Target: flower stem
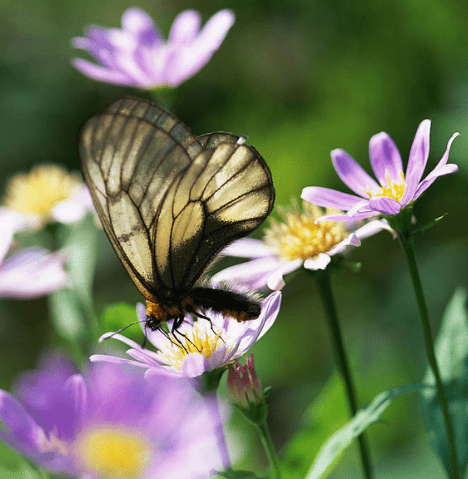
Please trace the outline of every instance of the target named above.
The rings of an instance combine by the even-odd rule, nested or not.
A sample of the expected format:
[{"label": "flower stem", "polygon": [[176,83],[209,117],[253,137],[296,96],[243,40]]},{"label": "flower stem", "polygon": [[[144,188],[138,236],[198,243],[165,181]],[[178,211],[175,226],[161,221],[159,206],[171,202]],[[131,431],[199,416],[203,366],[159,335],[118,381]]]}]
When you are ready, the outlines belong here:
[{"label": "flower stem", "polygon": [[456,443],[455,439],[453,426],[442,380],[440,374],[434,349],[434,344],[429,319],[427,306],[424,295],[415,256],[413,236],[399,232],[398,237],[405,253],[419,309],[424,336],[426,351],[430,367],[435,377],[439,402],[442,409],[447,435],[451,458],[451,468],[448,475],[452,479],[462,479],[459,467]]},{"label": "flower stem", "polygon": [[[357,397],[347,355],[345,349],[342,335],[332,291],[329,271],[315,271],[318,287],[327,316],[335,354],[335,359],[338,364],[338,368],[344,382],[347,397],[351,414],[354,417],[358,410],[357,401]],[[358,442],[362,465],[364,476],[367,479],[372,479],[374,476],[368,443],[363,432],[358,438]]]},{"label": "flower stem", "polygon": [[271,479],[281,479],[281,473],[278,460],[273,444],[270,432],[265,419],[265,421],[256,424],[260,434],[264,448],[266,452],[269,461],[270,469],[270,474]]}]

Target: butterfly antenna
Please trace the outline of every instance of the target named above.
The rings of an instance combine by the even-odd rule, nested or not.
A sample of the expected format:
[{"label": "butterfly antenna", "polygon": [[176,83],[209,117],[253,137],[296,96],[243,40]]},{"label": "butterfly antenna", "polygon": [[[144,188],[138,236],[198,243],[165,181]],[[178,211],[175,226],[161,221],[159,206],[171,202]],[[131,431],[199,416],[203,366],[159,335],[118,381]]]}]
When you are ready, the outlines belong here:
[{"label": "butterfly antenna", "polygon": [[148,338],[147,335],[147,329],[148,327],[146,319],[145,321],[144,334],[144,338],[143,342],[141,346],[143,348],[145,348]]},{"label": "butterfly antenna", "polygon": [[[114,332],[108,336],[107,336],[103,339],[109,339],[125,330],[131,326],[142,322],[146,322],[146,320],[138,320],[127,325]],[[146,335],[145,333],[145,337],[146,339]],[[145,328],[146,330],[146,327]]]}]

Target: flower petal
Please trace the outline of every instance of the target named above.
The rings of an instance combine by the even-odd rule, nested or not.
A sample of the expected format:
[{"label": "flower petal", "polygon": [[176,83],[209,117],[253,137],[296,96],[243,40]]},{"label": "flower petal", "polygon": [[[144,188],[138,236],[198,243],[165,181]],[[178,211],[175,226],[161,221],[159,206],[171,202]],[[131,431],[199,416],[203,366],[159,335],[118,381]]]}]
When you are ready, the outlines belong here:
[{"label": "flower petal", "polygon": [[185,356],[181,369],[181,372],[184,377],[191,378],[198,377],[202,375],[207,369],[207,360],[203,354],[196,353],[192,353]]},{"label": "flower petal", "polygon": [[430,128],[431,124],[431,120],[423,120],[420,124],[417,131],[411,148],[405,177],[406,183],[406,188],[400,203],[405,206],[412,201],[426,166],[429,154]]},{"label": "flower petal", "polygon": [[350,209],[356,204],[362,201],[362,198],[335,190],[322,187],[307,187],[302,190],[301,198],[311,203],[322,207],[342,210],[346,211]]},{"label": "flower petal", "polygon": [[328,215],[324,215],[320,217],[315,221],[319,222],[327,221],[348,222],[353,222],[364,219],[370,218],[379,214],[379,213],[373,210],[369,209],[365,211],[360,211],[353,214],[346,214]]},{"label": "flower petal", "polygon": [[[167,82],[169,85],[176,86],[195,74],[209,61],[214,53],[220,46],[234,22],[234,14],[229,10],[222,10],[213,16],[206,24],[194,41],[188,45],[184,44],[182,46],[176,45],[174,49],[167,59]],[[175,46],[170,43],[170,47]]]},{"label": "flower petal", "polygon": [[313,257],[309,258],[304,261],[304,268],[315,271],[320,269],[321,270],[325,270],[329,263],[330,263],[331,259],[329,255],[324,253],[319,253],[319,254]]},{"label": "flower petal", "polygon": [[185,10],[176,17],[172,25],[167,43],[174,44],[188,44],[194,40],[199,32],[201,21],[200,13],[194,10]]},{"label": "flower petal", "polygon": [[65,264],[66,258],[63,252],[49,253],[45,250],[38,248],[27,248],[18,253],[14,256],[7,259],[1,267],[0,282],[0,296],[24,299],[42,296],[64,288],[67,284],[68,278],[64,268]]},{"label": "flower petal", "polygon": [[238,257],[258,258],[273,255],[271,249],[266,246],[263,241],[251,238],[246,238],[235,241],[228,246],[222,250],[221,254],[226,255]]},{"label": "flower petal", "polygon": [[127,365],[136,366],[145,369],[149,367],[147,364],[140,363],[135,361],[110,355],[94,354],[89,357],[90,362],[104,362],[114,364],[123,365]]},{"label": "flower petal", "polygon": [[363,239],[373,235],[382,230],[386,230],[394,234],[394,230],[389,226],[386,220],[374,220],[368,222],[356,230],[354,234],[360,239]]},{"label": "flower petal", "polygon": [[143,10],[134,7],[126,10],[122,16],[122,25],[123,29],[129,31],[138,38],[139,45],[158,46],[162,45],[165,43],[164,39],[157,28],[155,26],[152,18]]},{"label": "flower petal", "polygon": [[389,186],[388,182],[401,184],[403,169],[401,157],[397,147],[387,133],[382,132],[373,136],[369,143],[369,153],[371,163],[374,173],[382,186]]},{"label": "flower petal", "polygon": [[402,207],[400,203],[392,198],[384,197],[377,198],[371,198],[369,201],[369,206],[375,211],[384,215],[393,215],[399,213]]},{"label": "flower petal", "polygon": [[458,166],[454,164],[447,164],[448,159],[451,146],[453,141],[459,134],[458,132],[453,134],[448,143],[444,155],[436,166],[426,177],[419,185],[414,197],[416,199],[440,176],[453,173],[458,170]]},{"label": "flower petal", "polygon": [[[65,381],[63,389],[64,395],[70,405],[71,403],[71,409],[67,415],[73,425],[76,421],[80,421],[85,415],[87,411],[88,401],[88,391],[84,377],[80,374],[74,374]],[[72,430],[69,433],[71,437]]]},{"label": "flower petal", "polygon": [[43,430],[34,420],[20,403],[11,395],[5,391],[0,390],[0,417],[4,426],[10,432],[1,438],[14,447],[22,451],[35,452],[39,452],[45,438]]},{"label": "flower petal", "polygon": [[110,70],[104,67],[95,64],[87,60],[81,59],[74,59],[72,62],[73,66],[79,70],[83,74],[95,80],[115,84],[120,84],[130,86],[140,86],[138,82],[131,78],[127,75],[119,71],[114,70]]},{"label": "flower petal", "polygon": [[302,259],[296,259],[296,260],[285,262],[279,262],[279,268],[271,274],[267,281],[268,288],[274,291],[281,290],[285,286],[284,275],[288,274],[300,268],[303,263]]},{"label": "flower petal", "polygon": [[341,149],[336,149],[331,152],[332,161],[335,169],[338,175],[347,186],[358,195],[365,198],[369,197],[367,191],[374,191],[379,189],[379,186],[372,177],[370,177],[360,165],[345,151]]},{"label": "flower petal", "polygon": [[236,348],[236,352],[234,357],[238,357],[246,353],[254,343],[264,335],[270,328],[272,326],[278,315],[281,303],[281,292],[275,291],[266,298],[263,303],[261,316],[255,321],[256,325],[248,328],[243,336],[238,343]]},{"label": "flower petal", "polygon": [[212,277],[211,281],[216,284],[223,282],[242,285],[252,290],[256,290],[264,288],[266,286],[268,279],[273,272],[279,269],[280,264],[277,258],[273,256],[270,257],[257,259],[229,267],[219,272]]}]

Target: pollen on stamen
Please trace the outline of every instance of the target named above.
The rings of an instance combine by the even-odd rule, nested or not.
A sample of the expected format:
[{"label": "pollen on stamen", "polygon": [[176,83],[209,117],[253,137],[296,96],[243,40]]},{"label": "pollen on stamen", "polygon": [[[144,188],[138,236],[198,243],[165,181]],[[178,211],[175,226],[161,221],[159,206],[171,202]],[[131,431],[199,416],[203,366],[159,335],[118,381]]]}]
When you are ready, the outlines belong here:
[{"label": "pollen on stamen", "polygon": [[59,203],[72,197],[77,191],[81,187],[82,183],[78,175],[70,174],[62,167],[55,165],[42,165],[35,168],[28,174],[19,174],[14,176],[10,181],[7,187],[6,195],[2,205],[23,214],[30,214],[37,215],[42,223],[48,220],[54,207]]},{"label": "pollen on stamen", "polygon": [[183,335],[178,332],[175,333],[176,337],[169,343],[167,348],[161,349],[159,352],[160,358],[168,365],[180,370],[186,356],[193,353],[202,354],[207,360],[212,355],[221,344],[224,344],[220,332],[216,333],[208,326],[200,324],[202,322],[196,321],[190,331],[185,331]]},{"label": "pollen on stamen", "polygon": [[302,209],[295,200],[292,209],[285,209],[277,208],[283,221],[270,220],[270,227],[265,229],[264,241],[278,256],[290,261],[298,259],[304,260],[329,251],[332,247],[345,239],[349,234],[345,224],[341,222],[325,221],[315,224],[317,219],[325,214],[335,214],[335,210],[328,209],[324,212],[320,207],[307,202],[303,202]]},{"label": "pollen on stamen", "polygon": [[387,197],[395,200],[400,202],[405,192],[406,188],[406,183],[404,173],[400,172],[401,179],[400,183],[391,182],[391,181],[387,173],[386,178],[387,184],[376,190],[372,191],[369,190],[364,192],[371,197]]},{"label": "pollen on stamen", "polygon": [[83,431],[77,440],[75,450],[76,456],[81,465],[91,472],[97,472],[102,479],[135,479],[140,477],[148,463],[150,451],[150,447],[142,437],[127,429],[103,425],[93,427]]}]

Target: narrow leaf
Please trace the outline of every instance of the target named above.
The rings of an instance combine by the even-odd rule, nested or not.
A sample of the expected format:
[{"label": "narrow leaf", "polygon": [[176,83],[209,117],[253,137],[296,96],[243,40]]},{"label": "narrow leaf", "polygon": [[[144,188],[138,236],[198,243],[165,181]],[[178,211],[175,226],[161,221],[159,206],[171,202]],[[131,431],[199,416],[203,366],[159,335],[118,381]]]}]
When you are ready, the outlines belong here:
[{"label": "narrow leaf", "polygon": [[381,393],[367,406],[358,411],[354,418],[332,436],[322,447],[305,479],[318,479],[326,476],[338,462],[344,452],[354,439],[361,434],[368,425],[379,420],[382,413],[395,399],[403,394],[420,390],[425,387],[419,383],[415,385],[407,385],[396,387]]},{"label": "narrow leaf", "polygon": [[[460,289],[456,291],[445,311],[435,347],[436,355],[448,402],[456,439],[460,470],[465,473],[468,462],[468,444],[466,440],[466,431],[468,431],[468,416],[466,412],[468,408],[468,319],[465,305],[467,296],[466,291]],[[445,424],[435,389],[426,389],[422,396],[422,407],[425,421],[431,443],[434,449],[439,456],[444,467],[451,462]],[[432,372],[429,367],[423,381],[428,384],[435,384],[435,380]]]}]

